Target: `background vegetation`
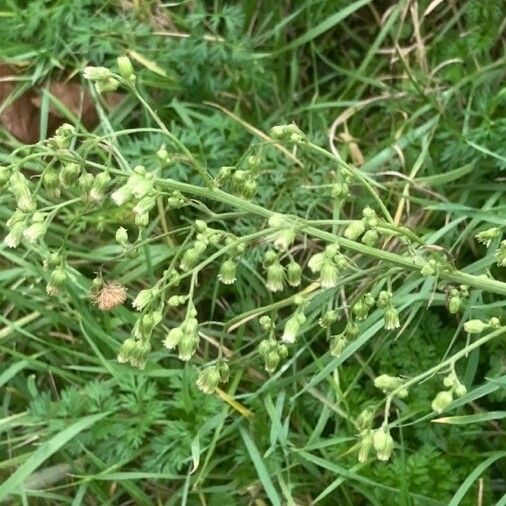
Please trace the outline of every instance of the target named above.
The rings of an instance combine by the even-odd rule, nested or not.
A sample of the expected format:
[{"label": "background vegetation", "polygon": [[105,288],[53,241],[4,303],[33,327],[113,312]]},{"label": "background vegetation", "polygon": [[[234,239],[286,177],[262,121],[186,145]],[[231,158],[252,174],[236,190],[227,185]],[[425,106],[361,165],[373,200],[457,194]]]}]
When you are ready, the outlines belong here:
[{"label": "background vegetation", "polygon": [[[123,256],[113,237],[120,224],[135,236],[132,213],[110,205],[85,214],[70,209],[51,226],[45,240],[51,250],[64,246],[73,280],[57,298],[46,294],[47,276],[40,257],[27,248],[0,247],[0,434],[0,497],[13,504],[231,504],[398,504],[403,505],[506,504],[504,412],[506,369],[504,333],[458,362],[458,376],[468,389],[467,397],[453,403],[446,423],[434,423],[430,403],[441,387],[441,376],[429,378],[393,405],[395,451],[390,461],[357,462],[357,418],[364,409],[374,407],[377,426],[382,420],[382,394],[373,385],[374,376],[384,373],[410,378],[425,372],[472,341],[461,325],[470,318],[504,317],[504,295],[474,289],[458,315],[447,313],[445,293],[435,279],[395,273],[394,296],[401,315],[401,329],[387,332],[377,325],[379,314],[364,322],[362,343],[341,359],[328,354],[329,329],[318,327],[318,319],[342,288],[323,292],[310,302],[307,324],[297,344],[276,374],[268,375],[254,347],[265,336],[256,319],[229,330],[208,324],[195,359],[186,364],[162,347],[164,332],[155,333],[152,352],[144,371],[118,363],[115,356],[137,318],[130,301],[162,275],[183,242],[193,221],[211,208],[220,227],[242,237],[263,228],[264,219],[204,200],[200,204],[169,211],[154,209],[148,228],[151,234],[175,233],[143,245],[136,256]],[[117,136],[117,146],[127,164],[158,168],[157,152],[166,139],[137,98],[121,89],[104,101],[81,76],[85,65],[116,67],[116,57],[127,54],[135,66],[138,89],[170,130],[212,176],[252,154],[261,155],[262,169],[254,201],[265,209],[318,220],[357,218],[374,200],[358,185],[338,214],[329,191],[337,168],[331,159],[287,145],[285,152],[261,144],[272,125],[295,123],[312,142],[333,152],[368,176],[397,223],[412,228],[425,244],[445,249],[457,269],[505,281],[504,269],[494,263],[495,244],[488,250],[473,238],[477,232],[506,223],[506,103],[504,45],[506,2],[474,0],[429,1],[333,0],[210,2],[19,0],[1,1],[0,60],[5,64],[2,114],[17,105],[17,118],[32,120],[21,128],[37,140],[49,139],[60,119],[103,135],[134,128],[130,135]],[[243,257],[233,289],[217,283],[217,266],[210,266],[200,278],[194,299],[202,321],[237,322],[259,307],[288,298],[293,293],[271,294],[264,287],[260,250],[254,248]],[[195,388],[196,367],[214,358],[220,340],[230,358],[231,376],[221,395],[207,396]],[[129,301],[111,313],[100,311],[88,298],[89,283],[98,273],[129,288]],[[359,274],[348,297],[353,298],[386,274],[386,264],[359,262]],[[23,144],[6,117],[0,136],[0,164],[8,165]],[[178,159],[164,173],[177,181],[199,185],[202,180]],[[296,242],[295,253],[302,264],[318,249],[310,237]],[[0,197],[1,228],[12,214],[12,196],[3,191]],[[182,319],[180,309],[165,314],[169,329]],[[280,306],[280,323],[294,311]],[[40,167],[27,164],[23,168],[36,174]],[[342,313],[333,333],[345,324]]]}]

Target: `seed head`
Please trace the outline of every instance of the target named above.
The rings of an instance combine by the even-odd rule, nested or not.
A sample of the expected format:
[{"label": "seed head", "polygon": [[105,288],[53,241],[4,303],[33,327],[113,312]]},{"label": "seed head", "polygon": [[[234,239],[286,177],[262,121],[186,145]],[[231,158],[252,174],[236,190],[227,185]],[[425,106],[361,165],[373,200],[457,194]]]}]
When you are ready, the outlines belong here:
[{"label": "seed head", "polygon": [[98,293],[96,297],[96,302],[100,310],[107,311],[111,310],[123,304],[126,299],[127,295],[127,291],[125,287],[120,284],[116,282],[111,282],[104,285]]}]

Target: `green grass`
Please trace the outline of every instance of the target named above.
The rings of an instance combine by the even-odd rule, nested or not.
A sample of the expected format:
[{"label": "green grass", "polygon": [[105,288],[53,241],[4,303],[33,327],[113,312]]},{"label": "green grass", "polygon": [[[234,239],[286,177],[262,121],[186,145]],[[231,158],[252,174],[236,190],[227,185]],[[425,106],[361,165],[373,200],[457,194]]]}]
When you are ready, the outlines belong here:
[{"label": "green grass", "polygon": [[[26,175],[30,189],[50,223],[43,239],[12,249],[0,244],[0,501],[14,504],[357,505],[505,504],[505,272],[496,259],[506,221],[505,176],[504,2],[462,1],[457,2],[349,0],[292,2],[261,1],[172,3],[144,0],[130,3],[58,0],[8,0],[1,5],[0,61],[23,67],[2,108],[32,85],[40,98],[40,142],[25,147],[4,128],[0,132],[0,166]],[[281,228],[296,228],[293,246],[278,255],[285,267],[292,259],[302,266],[302,285],[275,292],[267,290],[265,254],[277,229],[271,215],[285,214]],[[131,204],[115,206],[109,196],[124,184],[137,164],[156,176],[147,226],[136,226]],[[121,81],[122,105],[111,110],[82,72],[86,66],[104,66],[116,73],[119,55],[129,55],[136,73],[135,86]],[[54,168],[58,175],[74,160],[89,174],[107,172],[112,179],[100,204],[83,204],[85,181],[57,184],[62,196],[52,197],[39,178]],[[71,78],[90,93],[100,121],[90,133],[48,85]],[[151,342],[144,370],[117,361],[119,350],[141,317],[164,304],[157,326],[141,328],[139,340]],[[390,290],[401,327],[386,330],[383,307],[371,307],[354,338],[346,332],[352,309],[369,291],[375,296]],[[332,288],[320,288],[320,274],[308,268],[309,259],[337,238],[348,264]],[[165,336],[189,316],[193,306],[198,312],[199,346],[190,361],[180,361],[177,350],[164,348]],[[281,337],[288,318],[305,313],[295,342],[269,373],[268,355],[257,350],[262,340]],[[127,301],[111,311],[102,311],[89,299],[97,275],[128,287]],[[395,445],[389,461],[377,460],[373,450],[359,463],[357,455],[369,431],[386,423]],[[343,233],[368,205],[375,210],[380,240],[371,245]],[[225,358],[231,374],[214,395],[205,395],[195,386],[200,370]],[[438,414],[430,407],[446,376],[453,371],[467,391]],[[197,219],[223,234],[185,271],[179,265],[202,231]],[[0,212],[2,239],[9,231],[6,223],[19,203],[0,171]],[[55,112],[77,128],[70,145],[57,150],[51,125]],[[160,298],[139,313],[131,304],[140,291],[158,285]],[[242,181],[218,177],[222,166],[241,170],[257,186],[251,198]],[[237,261],[236,283],[219,283],[219,266],[229,257]],[[67,276],[56,296],[45,291],[52,272],[61,263]],[[401,386],[385,394],[373,384],[382,373],[401,378]],[[276,136],[273,126],[295,123],[302,133],[298,141]],[[500,321],[478,335],[463,330],[467,320]],[[475,235],[494,227],[500,231],[487,248]],[[340,200],[332,197],[336,184],[348,183],[349,195]],[[458,312],[448,312],[453,288],[463,300]],[[336,310],[337,320],[325,328],[318,322],[328,310]],[[120,225],[129,232],[125,248],[114,239]],[[181,305],[167,305],[172,295],[189,295]],[[49,255],[59,250],[64,256],[48,268]],[[171,160],[164,163],[157,154],[163,144]],[[437,263],[434,273],[423,271],[430,259]],[[344,348],[336,352],[336,339],[345,336]],[[270,315],[273,326],[259,320]],[[468,285],[468,297],[458,287]]]}]

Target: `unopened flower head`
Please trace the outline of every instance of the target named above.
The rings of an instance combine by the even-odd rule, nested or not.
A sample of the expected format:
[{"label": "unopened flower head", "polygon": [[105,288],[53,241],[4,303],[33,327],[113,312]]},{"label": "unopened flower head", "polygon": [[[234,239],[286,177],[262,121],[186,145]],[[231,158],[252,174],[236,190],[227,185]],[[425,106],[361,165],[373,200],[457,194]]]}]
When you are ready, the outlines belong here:
[{"label": "unopened flower head", "polygon": [[266,285],[269,291],[274,292],[282,291],[284,287],[284,270],[281,264],[277,261],[267,267],[267,274]]},{"label": "unopened flower head", "polygon": [[286,269],[286,275],[288,284],[293,287],[298,287],[301,283],[302,273],[302,269],[300,265],[295,261],[291,261],[288,265]]},{"label": "unopened flower head", "polygon": [[134,69],[130,60],[128,56],[118,56],[117,61],[118,71],[120,75],[124,78],[129,81],[134,81],[135,79]]},{"label": "unopened flower head", "polygon": [[453,399],[452,392],[450,391],[440,391],[436,396],[432,402],[431,406],[432,406],[433,411],[439,414],[441,413],[452,403]]},{"label": "unopened flower head", "polygon": [[325,259],[323,263],[320,272],[320,280],[322,288],[326,289],[329,288],[333,288],[338,285],[339,277],[339,272],[336,266],[332,260]]},{"label": "unopened flower head", "polygon": [[214,393],[216,389],[221,381],[221,376],[219,366],[215,365],[212,365],[200,371],[196,383],[198,389],[202,392],[209,395]]},{"label": "unopened flower head", "polygon": [[158,297],[159,291],[157,288],[152,288],[150,289],[145,289],[140,291],[132,303],[132,306],[139,311],[141,311],[150,304]]},{"label": "unopened flower head", "polygon": [[301,326],[305,323],[306,319],[305,315],[302,312],[298,311],[288,319],[285,325],[284,331],[281,339],[283,343],[291,344],[294,343],[300,331]]},{"label": "unopened flower head", "polygon": [[390,306],[385,309],[384,317],[385,327],[386,330],[394,330],[398,328],[399,328],[400,324],[397,310],[392,306]]},{"label": "unopened flower head", "polygon": [[490,326],[486,323],[478,319],[474,319],[472,320],[468,320],[468,321],[464,323],[464,330],[467,332],[471,334],[478,334],[482,332]]},{"label": "unopened flower head", "polygon": [[88,80],[93,81],[93,82],[106,80],[112,77],[112,74],[110,70],[104,67],[99,67],[89,66],[84,68],[83,73],[83,77]]},{"label": "unopened flower head", "polygon": [[332,356],[337,357],[341,356],[342,353],[348,344],[349,342],[347,338],[344,334],[340,334],[331,338],[330,345],[330,352]]},{"label": "unopened flower head", "polygon": [[394,446],[394,442],[389,432],[386,428],[381,427],[373,432],[373,446],[376,452],[377,460],[384,461],[388,461],[393,451]]},{"label": "unopened flower head", "polygon": [[363,234],[365,230],[365,226],[364,222],[360,220],[356,220],[349,224],[344,231],[344,237],[350,240],[355,240],[359,238]]},{"label": "unopened flower head", "polygon": [[230,285],[236,282],[236,268],[237,266],[235,261],[231,259],[227,259],[222,264],[219,271],[218,278],[223,284]]}]

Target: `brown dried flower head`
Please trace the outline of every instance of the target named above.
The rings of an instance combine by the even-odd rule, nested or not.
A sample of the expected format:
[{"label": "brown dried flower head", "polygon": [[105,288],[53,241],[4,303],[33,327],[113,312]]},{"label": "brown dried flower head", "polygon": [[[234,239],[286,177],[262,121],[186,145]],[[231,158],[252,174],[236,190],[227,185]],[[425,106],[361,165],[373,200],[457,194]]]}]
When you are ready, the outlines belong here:
[{"label": "brown dried flower head", "polygon": [[127,292],[125,287],[116,282],[111,282],[105,284],[95,297],[95,301],[99,308],[99,309],[107,311],[112,309],[122,304],[126,300]]}]

